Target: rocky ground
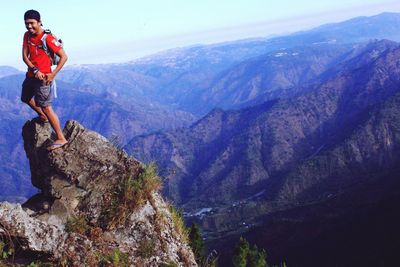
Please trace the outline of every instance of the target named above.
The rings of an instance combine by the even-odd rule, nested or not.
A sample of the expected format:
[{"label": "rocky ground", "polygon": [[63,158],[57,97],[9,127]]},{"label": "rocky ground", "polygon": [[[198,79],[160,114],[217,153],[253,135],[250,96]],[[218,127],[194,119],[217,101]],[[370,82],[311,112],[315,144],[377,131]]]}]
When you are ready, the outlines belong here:
[{"label": "rocky ground", "polygon": [[180,218],[171,205],[165,202],[157,192],[160,186],[160,181],[153,166],[145,166],[128,155],[99,134],[88,130],[75,121],[67,122],[64,131],[69,143],[62,148],[48,152],[46,148],[52,137],[50,125],[33,121],[26,122],[23,132],[25,150],[29,159],[33,185],[40,189],[41,193],[34,196],[22,205],[4,202],[0,204],[0,248],[4,253],[2,264],[29,264],[33,262],[48,262],[55,265],[72,266],[161,266],[196,266],[193,254],[187,242],[187,236],[179,224]]}]

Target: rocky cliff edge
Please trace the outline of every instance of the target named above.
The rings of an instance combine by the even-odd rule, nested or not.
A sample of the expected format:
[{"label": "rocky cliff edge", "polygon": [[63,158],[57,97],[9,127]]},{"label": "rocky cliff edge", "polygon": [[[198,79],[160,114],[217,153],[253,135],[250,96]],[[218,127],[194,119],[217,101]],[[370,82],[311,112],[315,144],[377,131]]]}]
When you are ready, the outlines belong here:
[{"label": "rocky cliff edge", "polygon": [[25,124],[22,132],[25,150],[30,163],[33,185],[40,189],[40,193],[34,196],[22,205],[4,202],[0,204],[0,247],[8,261],[14,264],[29,264],[33,262],[47,262],[54,265],[71,266],[196,266],[193,253],[187,243],[187,236],[183,228],[181,219],[173,207],[164,201],[158,193],[160,181],[153,165],[146,166],[129,156],[115,144],[98,134],[85,128],[76,121],[68,121],[64,129],[68,144],[61,148],[50,152],[45,149],[52,137],[50,125],[31,120]]}]

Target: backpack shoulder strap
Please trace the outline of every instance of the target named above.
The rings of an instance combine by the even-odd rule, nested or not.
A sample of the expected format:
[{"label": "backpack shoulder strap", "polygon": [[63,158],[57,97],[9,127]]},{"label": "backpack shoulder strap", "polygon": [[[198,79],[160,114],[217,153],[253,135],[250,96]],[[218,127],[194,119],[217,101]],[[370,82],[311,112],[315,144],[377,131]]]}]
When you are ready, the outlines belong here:
[{"label": "backpack shoulder strap", "polygon": [[44,34],[41,39],[43,49],[47,52],[45,53],[49,53],[48,49],[47,40],[48,35],[51,35],[51,31],[49,29],[45,29],[47,30],[44,30]]}]

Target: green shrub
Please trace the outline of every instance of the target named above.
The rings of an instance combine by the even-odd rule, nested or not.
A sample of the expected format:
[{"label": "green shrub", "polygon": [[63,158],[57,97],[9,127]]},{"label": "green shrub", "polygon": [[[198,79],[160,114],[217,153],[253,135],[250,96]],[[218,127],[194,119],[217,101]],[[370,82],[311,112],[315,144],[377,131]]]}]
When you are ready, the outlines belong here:
[{"label": "green shrub", "polygon": [[204,242],[201,236],[199,224],[194,223],[190,226],[188,237],[189,235],[189,244],[195,256],[196,262],[200,264],[203,260],[204,254]]},{"label": "green shrub", "polygon": [[[11,246],[8,245],[11,244],[11,242],[6,243],[2,240],[0,238],[0,263],[7,259],[14,254],[14,248]],[[4,264],[3,262],[2,264]]]},{"label": "green shrub", "polygon": [[1,259],[7,258],[3,256],[4,249],[5,247],[5,243],[4,242],[0,240],[0,251]]},{"label": "green shrub", "polygon": [[119,249],[115,249],[111,254],[106,255],[102,255],[101,260],[99,264],[99,266],[103,267],[104,266],[111,267],[109,266],[118,267],[126,267],[130,266],[129,257],[130,256],[126,253],[121,252]]},{"label": "green shrub", "polygon": [[65,230],[70,233],[71,232],[73,232],[81,234],[85,234],[90,227],[86,219],[83,215],[78,215],[80,216],[75,216],[68,218],[67,222],[65,226]]},{"label": "green shrub", "polygon": [[232,260],[233,266],[238,267],[246,267],[247,265],[247,260],[250,248],[249,244],[245,238],[241,237],[238,243],[235,248],[234,256]]},{"label": "green shrub", "polygon": [[258,248],[255,244],[252,249],[249,252],[249,257],[248,261],[250,266],[259,267],[266,267],[268,266],[266,260],[266,253],[264,249],[260,250]]},{"label": "green shrub", "polygon": [[52,267],[56,266],[52,263],[48,262],[47,262],[36,261],[32,262],[28,265],[25,267]]},{"label": "green shrub", "polygon": [[167,262],[162,263],[158,266],[161,267],[178,267],[178,264],[172,261],[169,261]]},{"label": "green shrub", "polygon": [[[251,246],[245,238],[241,237],[235,248],[234,255],[232,259],[233,266],[238,267],[268,267],[267,259],[267,254],[264,249],[260,249],[255,245]],[[273,267],[285,267],[287,266],[285,262],[280,263],[282,264],[276,265],[271,266]]]}]

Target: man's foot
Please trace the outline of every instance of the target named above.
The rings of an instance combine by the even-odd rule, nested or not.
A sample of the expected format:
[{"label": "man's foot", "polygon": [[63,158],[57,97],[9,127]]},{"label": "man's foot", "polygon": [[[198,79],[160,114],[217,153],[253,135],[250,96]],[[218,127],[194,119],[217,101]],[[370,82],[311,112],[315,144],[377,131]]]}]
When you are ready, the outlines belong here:
[{"label": "man's foot", "polygon": [[60,148],[67,144],[69,142],[65,140],[57,140],[55,141],[51,144],[48,146],[47,145],[47,150],[50,151],[54,150],[55,149]]},{"label": "man's foot", "polygon": [[39,118],[42,123],[48,123],[49,121],[47,117],[45,116],[40,116]]},{"label": "man's foot", "polygon": [[35,119],[39,121],[41,123],[48,123],[49,121],[47,117],[45,116],[39,115],[41,116],[36,117]]},{"label": "man's foot", "polygon": [[40,114],[39,119],[42,123],[48,123],[49,121],[46,115],[41,115]]}]

